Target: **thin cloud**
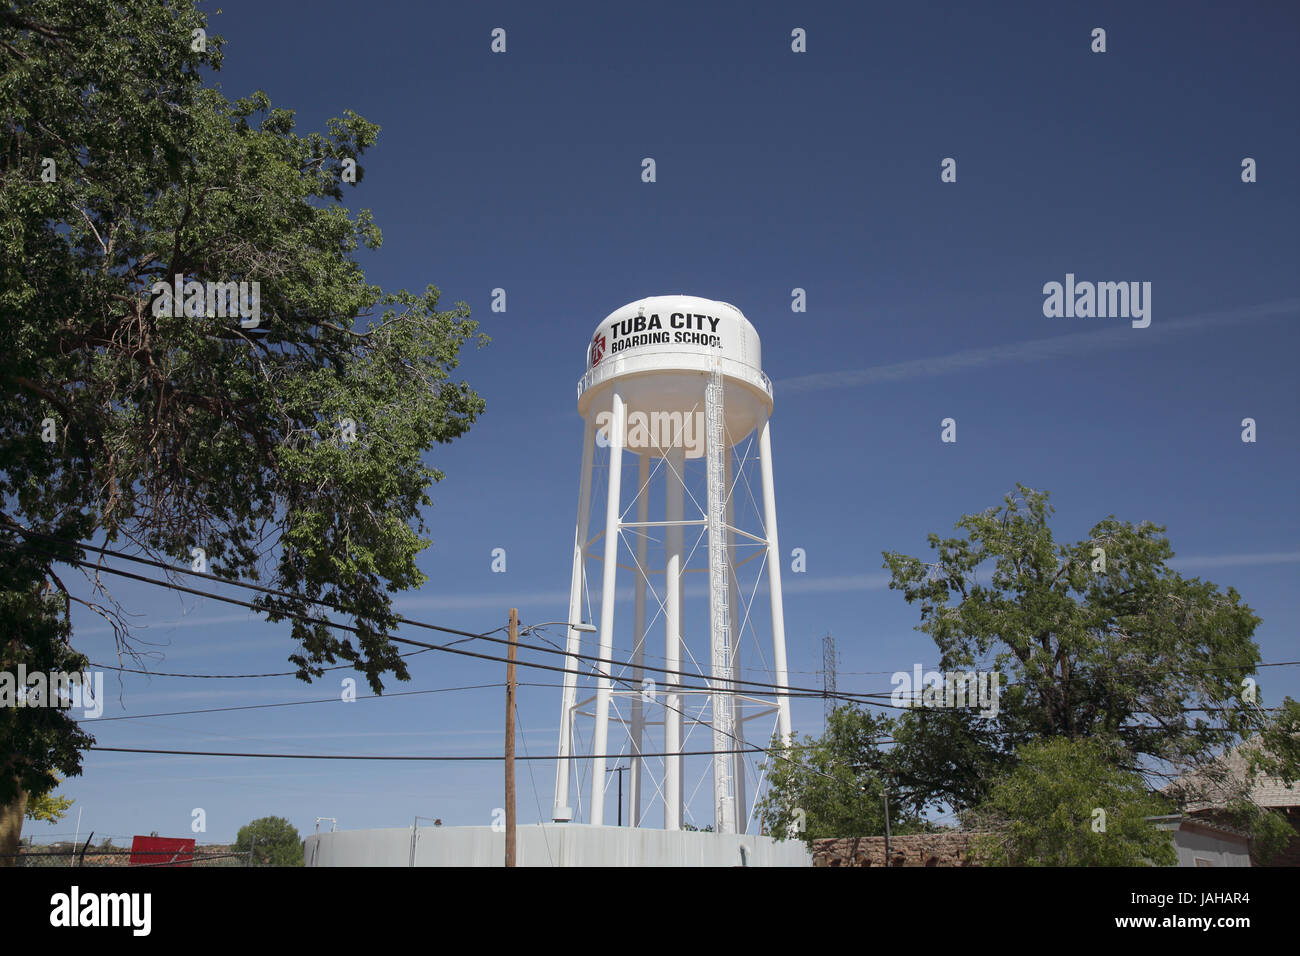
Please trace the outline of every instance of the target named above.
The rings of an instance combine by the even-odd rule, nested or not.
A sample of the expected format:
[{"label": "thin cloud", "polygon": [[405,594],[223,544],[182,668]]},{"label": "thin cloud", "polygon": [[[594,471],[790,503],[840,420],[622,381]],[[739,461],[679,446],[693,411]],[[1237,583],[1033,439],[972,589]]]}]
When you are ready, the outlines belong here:
[{"label": "thin cloud", "polygon": [[417,610],[466,610],[489,609],[500,610],[509,608],[542,605],[567,605],[569,598],[568,591],[553,590],[528,594],[463,594],[429,595],[397,599],[393,604],[400,613]]},{"label": "thin cloud", "polygon": [[1291,552],[1274,552],[1192,557],[1186,558],[1174,558],[1170,563],[1177,567],[1187,569],[1209,569],[1240,566],[1281,564],[1300,562],[1300,550]]},{"label": "thin cloud", "polygon": [[888,587],[891,576],[881,573],[870,574],[848,575],[826,578],[806,578],[802,575],[791,575],[783,577],[782,590],[784,594],[815,593],[833,593],[883,589]]},{"label": "thin cloud", "polygon": [[773,386],[784,395],[828,389],[856,387],[938,376],[972,370],[1095,353],[1161,342],[1188,332],[1300,312],[1300,297],[1245,308],[1198,314],[1187,318],[1164,323],[1155,321],[1147,329],[1133,329],[1127,325],[1101,330],[1054,336],[862,369],[815,373],[776,381]]},{"label": "thin cloud", "polygon": [[[250,612],[209,617],[196,617],[191,614],[181,619],[170,619],[149,623],[134,623],[143,616],[137,613],[128,617],[128,628],[137,636],[150,632],[150,636],[157,636],[157,633],[174,629],[207,626],[215,624],[236,623],[244,624],[262,622],[261,618]],[[113,633],[113,627],[106,625],[78,628],[77,637]]]}]

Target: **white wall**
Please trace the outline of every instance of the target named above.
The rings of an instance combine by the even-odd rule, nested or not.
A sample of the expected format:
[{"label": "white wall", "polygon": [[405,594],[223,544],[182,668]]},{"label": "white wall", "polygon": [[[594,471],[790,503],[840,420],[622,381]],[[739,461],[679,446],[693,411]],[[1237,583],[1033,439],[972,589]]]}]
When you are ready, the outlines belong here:
[{"label": "white wall", "polygon": [[[520,866],[736,866],[742,865],[741,847],[746,848],[748,866],[811,866],[811,854],[799,840],[776,841],[770,837],[576,824],[535,824],[517,829],[517,861]],[[411,866],[412,832],[410,827],[311,834],[306,839],[305,858],[307,866]],[[415,866],[504,866],[505,834],[488,827],[419,827],[415,848]]]},{"label": "white wall", "polygon": [[1178,866],[1194,867],[1196,857],[1210,860],[1214,867],[1234,866],[1249,867],[1251,864],[1248,849],[1242,842],[1226,836],[1220,837],[1200,831],[1183,828],[1178,830],[1174,835],[1175,848],[1178,858]]}]

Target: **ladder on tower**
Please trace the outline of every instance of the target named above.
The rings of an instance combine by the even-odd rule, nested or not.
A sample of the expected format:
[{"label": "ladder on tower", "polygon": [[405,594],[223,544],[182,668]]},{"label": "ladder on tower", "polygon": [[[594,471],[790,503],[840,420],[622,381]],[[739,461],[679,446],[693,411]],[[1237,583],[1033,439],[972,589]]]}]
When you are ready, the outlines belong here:
[{"label": "ladder on tower", "polygon": [[715,825],[717,832],[735,832],[734,789],[732,776],[733,760],[730,751],[736,749],[730,622],[728,599],[729,574],[726,521],[726,481],[724,457],[727,449],[724,409],[724,385],[721,370],[715,363],[706,392],[706,435],[707,519],[709,550],[710,626],[712,692],[712,724]]}]

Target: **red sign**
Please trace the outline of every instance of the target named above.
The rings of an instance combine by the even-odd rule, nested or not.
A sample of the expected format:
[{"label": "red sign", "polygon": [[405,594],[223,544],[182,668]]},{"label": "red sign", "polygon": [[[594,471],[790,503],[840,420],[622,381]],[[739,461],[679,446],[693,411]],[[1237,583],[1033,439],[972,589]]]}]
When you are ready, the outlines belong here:
[{"label": "red sign", "polygon": [[606,337],[602,334],[597,334],[593,340],[591,346],[591,357],[590,366],[593,367],[600,362],[605,353],[606,345]]},{"label": "red sign", "polygon": [[141,836],[133,836],[129,865],[174,866],[190,867],[193,863],[195,843],[194,839]]}]

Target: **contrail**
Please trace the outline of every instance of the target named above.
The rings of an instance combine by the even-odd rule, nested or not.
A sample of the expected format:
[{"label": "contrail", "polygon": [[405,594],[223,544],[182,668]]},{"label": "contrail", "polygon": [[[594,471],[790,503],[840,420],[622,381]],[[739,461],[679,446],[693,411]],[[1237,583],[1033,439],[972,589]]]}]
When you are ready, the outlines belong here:
[{"label": "contrail", "polygon": [[953,353],[947,355],[861,369],[815,373],[776,381],[773,386],[783,395],[827,389],[874,385],[913,379],[939,376],[963,371],[1134,347],[1166,340],[1186,332],[1300,312],[1300,297],[1248,307],[1205,313],[1165,323],[1154,322],[1146,329],[1134,330],[1127,326],[1057,336]]}]

